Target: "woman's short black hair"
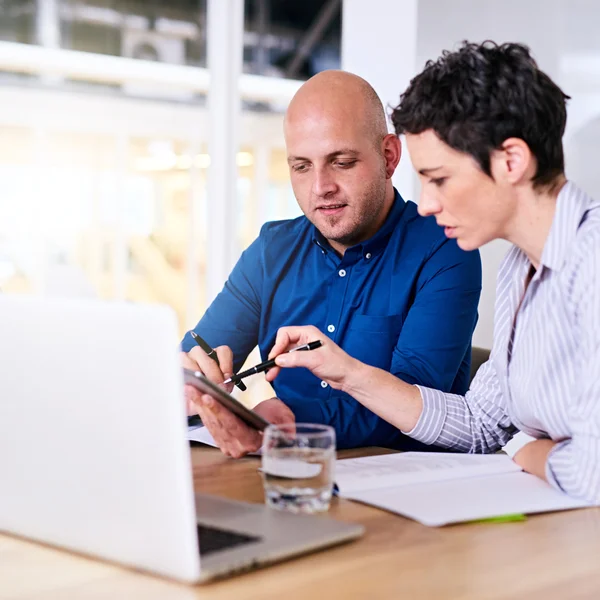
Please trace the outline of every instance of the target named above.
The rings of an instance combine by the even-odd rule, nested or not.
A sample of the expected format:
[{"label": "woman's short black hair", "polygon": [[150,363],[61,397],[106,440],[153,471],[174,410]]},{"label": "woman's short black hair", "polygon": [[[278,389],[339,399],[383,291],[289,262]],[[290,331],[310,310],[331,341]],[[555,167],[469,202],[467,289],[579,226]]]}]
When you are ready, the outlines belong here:
[{"label": "woman's short black hair", "polygon": [[516,43],[505,43],[501,45],[488,41],[478,44],[465,42],[455,52],[444,51],[439,60],[427,62],[423,71],[413,79],[391,116],[397,134],[416,134],[431,129],[449,146],[472,156],[486,175],[491,176],[490,163],[490,152],[499,148],[507,138],[516,137],[526,142],[537,161],[537,171],[533,179],[533,187],[544,187],[552,184],[558,176],[564,173],[564,159],[562,141],[566,123],[566,100],[570,98],[538,67],[527,46]]}]

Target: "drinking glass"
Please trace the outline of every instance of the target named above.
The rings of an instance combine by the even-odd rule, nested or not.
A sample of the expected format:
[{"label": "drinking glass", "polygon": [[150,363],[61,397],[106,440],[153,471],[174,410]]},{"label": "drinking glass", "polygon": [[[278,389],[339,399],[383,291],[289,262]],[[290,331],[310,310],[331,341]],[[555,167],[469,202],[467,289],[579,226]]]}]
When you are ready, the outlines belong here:
[{"label": "drinking glass", "polygon": [[336,448],[335,431],[331,426],[306,423],[285,424],[268,426],[264,433],[262,453],[262,472],[267,506],[296,513],[311,513],[327,511],[329,507],[334,483],[335,453]]}]

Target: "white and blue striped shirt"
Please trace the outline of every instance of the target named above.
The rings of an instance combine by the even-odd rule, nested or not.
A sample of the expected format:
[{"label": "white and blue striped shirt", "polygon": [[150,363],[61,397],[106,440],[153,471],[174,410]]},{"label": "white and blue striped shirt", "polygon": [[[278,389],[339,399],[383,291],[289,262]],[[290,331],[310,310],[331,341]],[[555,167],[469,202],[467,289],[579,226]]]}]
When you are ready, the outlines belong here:
[{"label": "white and blue striped shirt", "polygon": [[558,194],[555,216],[542,255],[540,266],[525,290],[525,284],[531,264],[524,252],[514,246],[507,254],[498,273],[493,346],[489,361],[480,368],[466,396],[450,394],[419,386],[423,400],[423,411],[414,429],[408,435],[428,444],[474,453],[496,452],[520,429],[535,438],[548,438],[558,442],[549,455],[546,467],[546,476],[550,483],[570,495],[596,503],[600,503],[600,205],[569,181]]}]

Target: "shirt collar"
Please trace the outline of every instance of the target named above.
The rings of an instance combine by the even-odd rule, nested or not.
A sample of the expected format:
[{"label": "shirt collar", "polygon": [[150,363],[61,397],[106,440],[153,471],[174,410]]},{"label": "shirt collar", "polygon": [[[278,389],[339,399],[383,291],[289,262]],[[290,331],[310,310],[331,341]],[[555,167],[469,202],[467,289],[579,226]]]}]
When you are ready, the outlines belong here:
[{"label": "shirt collar", "polygon": [[572,182],[568,181],[558,193],[556,209],[548,237],[545,243],[540,262],[543,266],[556,271],[560,271],[565,263],[570,245],[575,238],[577,231],[587,212],[595,203],[593,199],[580,189]]},{"label": "shirt collar", "polygon": [[[394,201],[385,221],[378,231],[369,239],[354,246],[350,247],[346,250],[346,255],[357,254],[364,256],[367,254],[373,255],[384,249],[392,233],[395,229],[405,209],[406,203],[398,192],[394,187]],[[333,250],[326,238],[321,233],[317,228],[313,226],[313,240],[325,254]]]}]

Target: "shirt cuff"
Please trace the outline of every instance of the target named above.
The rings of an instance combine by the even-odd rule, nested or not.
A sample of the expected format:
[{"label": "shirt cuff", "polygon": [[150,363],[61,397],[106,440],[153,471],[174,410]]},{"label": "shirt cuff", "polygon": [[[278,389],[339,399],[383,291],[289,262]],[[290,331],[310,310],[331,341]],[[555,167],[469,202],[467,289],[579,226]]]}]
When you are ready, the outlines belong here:
[{"label": "shirt cuff", "polygon": [[[545,469],[545,476],[550,485],[559,490],[565,492],[560,483],[556,467],[553,463],[557,462],[556,454],[565,449],[568,454],[567,446],[571,443],[571,439],[567,439],[559,443],[558,443],[552,448],[547,457]],[[562,459],[558,458],[559,462]],[[564,457],[564,451],[563,453],[563,459]]]},{"label": "shirt cuff", "polygon": [[433,444],[438,438],[443,427],[446,417],[446,402],[445,393],[438,390],[416,385],[421,394],[423,406],[421,414],[414,428],[410,432],[401,431],[406,435],[423,443],[429,445]]},{"label": "shirt cuff", "polygon": [[537,439],[525,433],[520,431],[501,449],[512,459],[519,450],[529,443]]}]

